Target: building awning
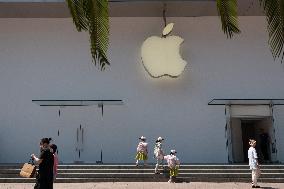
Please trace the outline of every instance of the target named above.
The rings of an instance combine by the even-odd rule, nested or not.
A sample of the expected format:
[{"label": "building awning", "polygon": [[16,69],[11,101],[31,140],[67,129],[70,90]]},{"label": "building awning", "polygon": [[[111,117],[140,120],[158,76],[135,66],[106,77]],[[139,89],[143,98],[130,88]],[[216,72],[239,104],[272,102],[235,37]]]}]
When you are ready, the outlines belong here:
[{"label": "building awning", "polygon": [[207,104],[210,105],[284,105],[284,99],[213,99]]},{"label": "building awning", "polygon": [[108,105],[121,105],[123,104],[123,100],[32,100],[32,102],[41,106],[61,106],[59,107],[66,106],[88,106],[97,105],[101,106]]}]

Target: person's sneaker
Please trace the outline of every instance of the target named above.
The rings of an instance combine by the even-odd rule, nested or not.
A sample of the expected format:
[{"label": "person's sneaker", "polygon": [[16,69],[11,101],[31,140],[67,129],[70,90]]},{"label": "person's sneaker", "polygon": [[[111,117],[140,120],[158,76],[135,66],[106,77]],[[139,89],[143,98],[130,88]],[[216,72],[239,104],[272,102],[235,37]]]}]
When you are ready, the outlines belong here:
[{"label": "person's sneaker", "polygon": [[169,181],[168,179],[168,183],[172,183],[174,182],[170,179]]}]

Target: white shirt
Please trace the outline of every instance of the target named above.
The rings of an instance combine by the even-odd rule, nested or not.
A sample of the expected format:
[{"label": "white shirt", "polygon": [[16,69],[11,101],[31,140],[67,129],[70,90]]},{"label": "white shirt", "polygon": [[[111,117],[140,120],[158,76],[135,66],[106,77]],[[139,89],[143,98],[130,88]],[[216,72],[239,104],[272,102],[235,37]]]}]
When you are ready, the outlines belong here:
[{"label": "white shirt", "polygon": [[158,142],[155,144],[154,151],[155,158],[159,159],[163,159],[164,155],[162,148],[162,143],[160,142]]},{"label": "white shirt", "polygon": [[254,147],[250,147],[248,151],[248,156],[250,169],[257,169],[257,160],[258,156],[257,158],[257,153]]},{"label": "white shirt", "polygon": [[148,145],[148,143],[144,142],[139,142],[138,146],[137,147],[137,152],[148,153],[147,147]]},{"label": "white shirt", "polygon": [[166,155],[168,156],[164,156],[164,158],[167,162],[169,167],[171,168],[175,168],[176,165],[180,165],[180,162],[178,158],[174,155]]}]

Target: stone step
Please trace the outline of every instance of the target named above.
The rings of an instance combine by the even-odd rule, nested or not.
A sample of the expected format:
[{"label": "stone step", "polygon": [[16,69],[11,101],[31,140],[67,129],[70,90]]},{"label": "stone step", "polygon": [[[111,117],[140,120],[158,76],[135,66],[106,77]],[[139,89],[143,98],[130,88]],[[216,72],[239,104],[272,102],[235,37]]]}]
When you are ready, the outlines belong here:
[{"label": "stone step", "polygon": [[[116,163],[115,165],[111,164],[96,165],[96,164],[68,164],[61,164],[60,163],[59,168],[66,169],[115,169],[137,169],[137,167],[133,164],[117,165]],[[190,169],[245,169],[249,167],[247,164],[238,165],[232,164],[226,164],[222,165],[214,164],[210,164],[206,165],[202,164],[183,164],[179,167],[181,168]],[[0,164],[0,169],[13,169],[19,168],[23,166],[23,164]],[[273,164],[269,165],[261,165],[262,170],[263,169],[284,169],[284,165],[282,164]],[[153,168],[156,166],[153,164],[151,164],[147,166],[139,165],[138,167],[141,168]]]},{"label": "stone step", "polygon": [[[142,166],[143,165],[138,166],[138,167],[134,165],[60,165],[59,168],[64,169],[128,169],[147,168],[154,169],[155,167],[155,165]],[[247,165],[181,165],[180,168],[183,169],[249,169],[249,166]],[[264,169],[284,169],[284,165],[262,165],[261,168]]]},{"label": "stone step", "polygon": [[[60,178],[86,178],[84,177],[91,178],[156,178],[165,177],[168,175],[166,174],[156,175],[152,173],[82,173],[59,173],[57,177]],[[180,172],[179,177],[190,177],[205,178],[209,177],[212,178],[250,178],[252,174],[248,173],[181,173]],[[262,173],[261,178],[284,178],[284,173]],[[0,178],[19,178],[21,177],[17,174],[0,174]]]},{"label": "stone step", "polygon": [[[160,179],[152,178],[69,178],[67,179],[63,178],[59,178],[55,181],[58,183],[76,183],[97,182],[165,182],[169,179],[165,178],[158,178]],[[211,178],[187,177],[185,178],[179,177],[177,182],[245,182],[250,183],[252,179],[248,178]],[[0,183],[35,183],[35,179],[14,178],[0,178]],[[260,184],[261,182],[266,183],[284,183],[284,179],[282,178],[260,178],[259,180]]]},{"label": "stone step", "polygon": [[[138,169],[58,169],[58,173],[82,173],[80,174],[89,173],[153,173],[155,168],[151,169],[142,169],[136,168]],[[203,172],[210,173],[248,173],[252,172],[248,169],[184,169],[182,168],[178,170],[181,173],[205,173]],[[18,174],[20,171],[20,169],[0,169],[0,174]],[[284,173],[284,169],[262,169],[262,173]],[[164,171],[161,168],[160,171]]]},{"label": "stone step", "polygon": [[[153,164],[148,166],[137,166],[130,164],[126,165],[122,164],[118,165],[94,165],[90,164],[76,165],[72,164],[70,165],[64,164],[59,166],[59,172],[57,182],[145,182],[143,181],[152,182],[165,182],[168,178],[168,174],[166,173],[158,175],[153,174],[155,166]],[[248,165],[220,165],[212,164],[208,165],[200,164],[193,165],[189,164],[185,164],[180,166],[179,176],[180,182],[192,182],[196,181],[205,182],[250,182],[251,178],[251,174]],[[0,182],[34,182],[34,179],[21,178],[19,174],[22,164],[0,164]],[[277,164],[275,165],[261,165],[262,174],[260,180],[264,182],[284,182],[284,165]]]},{"label": "stone step", "polygon": [[[86,169],[88,170],[82,169],[59,169],[58,172],[61,173],[110,173],[108,172],[117,173],[152,173],[154,172],[154,168],[152,169]],[[182,173],[201,173],[205,172],[210,173],[248,173],[252,172],[248,169],[179,169],[179,172]],[[284,173],[284,169],[265,169],[261,171],[264,173]],[[160,171],[163,171],[161,168]],[[0,172],[1,174],[1,170]]]},{"label": "stone step", "polygon": [[[142,178],[140,177],[146,178],[150,178],[165,177],[165,175],[156,175],[152,173],[142,173],[144,174],[136,173],[117,173],[115,174],[111,173],[107,174],[103,173],[98,173],[94,174],[92,173],[88,174],[68,173],[58,174],[58,178],[79,178],[83,177],[96,178],[107,178],[111,177],[128,178]],[[250,178],[252,174],[248,173],[227,173],[223,174],[217,173],[219,174],[205,173],[180,173],[179,176],[182,177],[200,177],[204,178],[208,177],[213,178]],[[263,178],[284,178],[284,174],[279,174],[271,173],[273,174],[268,173],[264,173],[260,176]]]},{"label": "stone step", "polygon": [[[83,167],[65,166],[58,166],[59,170],[103,170],[101,171],[110,170],[114,170],[112,171],[121,170],[130,170],[137,171],[138,169],[141,170],[152,170],[156,167],[155,166],[139,167],[134,166],[132,167],[93,167],[95,166],[89,167]],[[180,166],[180,169],[183,170],[191,170],[196,171],[194,170],[208,171],[212,170],[216,171],[221,170],[230,170],[235,171],[239,170],[241,171],[245,170],[249,170],[249,168],[248,166],[240,167],[196,167]],[[284,167],[274,166],[268,166],[270,167],[265,166],[261,166],[261,170],[267,171],[276,170],[283,171],[284,169]],[[8,170],[17,170],[21,169],[22,165],[21,166],[13,167],[0,167],[0,172],[2,172]]]}]

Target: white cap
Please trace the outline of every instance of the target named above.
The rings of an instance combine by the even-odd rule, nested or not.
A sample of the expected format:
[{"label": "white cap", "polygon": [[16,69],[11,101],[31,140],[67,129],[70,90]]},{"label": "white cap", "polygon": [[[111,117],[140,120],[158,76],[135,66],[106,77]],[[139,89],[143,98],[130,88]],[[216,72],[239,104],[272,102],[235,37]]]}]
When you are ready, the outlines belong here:
[{"label": "white cap", "polygon": [[142,136],[138,139],[145,140],[146,140],[146,137],[144,136]]},{"label": "white cap", "polygon": [[161,141],[165,139],[161,138],[163,137],[159,137],[158,136],[157,141]]},{"label": "white cap", "polygon": [[171,153],[175,154],[176,152],[177,154],[176,150],[171,150]]}]

